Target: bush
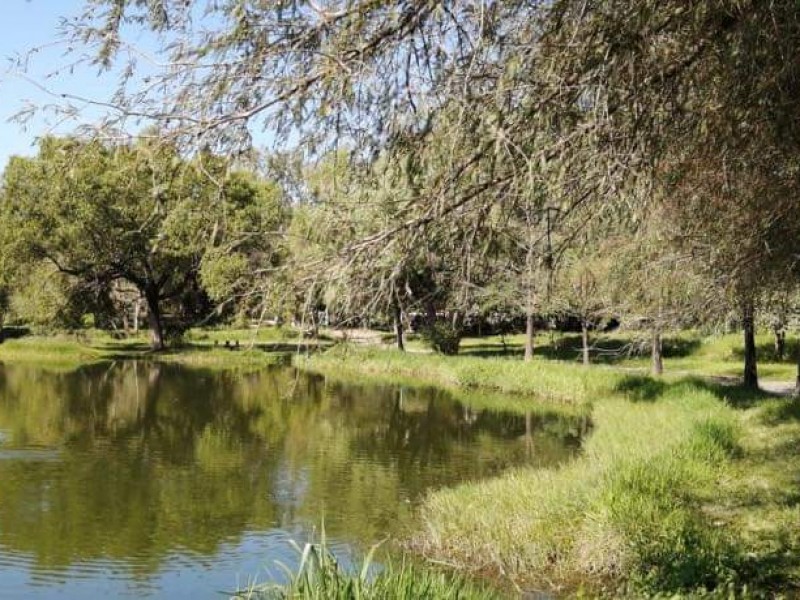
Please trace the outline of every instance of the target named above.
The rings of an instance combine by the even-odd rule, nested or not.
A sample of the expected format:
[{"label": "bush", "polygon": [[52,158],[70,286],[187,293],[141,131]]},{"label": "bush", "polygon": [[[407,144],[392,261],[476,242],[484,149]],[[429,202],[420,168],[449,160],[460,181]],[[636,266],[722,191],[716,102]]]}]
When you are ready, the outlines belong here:
[{"label": "bush", "polygon": [[447,322],[437,322],[422,331],[422,336],[426,343],[435,351],[445,355],[454,355],[458,354],[461,338],[461,331]]}]

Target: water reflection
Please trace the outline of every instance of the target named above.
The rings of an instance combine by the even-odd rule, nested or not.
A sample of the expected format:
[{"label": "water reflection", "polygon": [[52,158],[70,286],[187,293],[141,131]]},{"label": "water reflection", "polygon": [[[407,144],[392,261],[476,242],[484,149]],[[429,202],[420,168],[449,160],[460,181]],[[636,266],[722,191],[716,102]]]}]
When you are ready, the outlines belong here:
[{"label": "water reflection", "polygon": [[237,573],[254,573],[276,558],[286,560],[286,537],[297,536],[324,517],[328,533],[342,544],[368,543],[400,531],[412,518],[415,503],[427,489],[489,475],[514,464],[551,464],[568,459],[579,446],[585,422],[542,412],[523,416],[470,410],[441,391],[336,384],[280,367],[249,374],[195,370],[151,363],[123,362],[58,373],[22,366],[0,367],[0,576],[10,589],[26,596],[81,595],[87,597],[174,593],[173,585],[205,597],[235,586]]}]

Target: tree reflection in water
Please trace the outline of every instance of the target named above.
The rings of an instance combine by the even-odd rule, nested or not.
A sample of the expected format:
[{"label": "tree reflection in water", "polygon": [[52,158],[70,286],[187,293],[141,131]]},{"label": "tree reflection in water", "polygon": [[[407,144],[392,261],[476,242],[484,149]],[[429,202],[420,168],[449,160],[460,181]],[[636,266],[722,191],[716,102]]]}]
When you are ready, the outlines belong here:
[{"label": "tree reflection in water", "polygon": [[324,517],[329,536],[350,543],[369,543],[401,531],[412,518],[415,503],[427,489],[486,476],[516,464],[551,465],[567,459],[578,450],[587,425],[584,419],[543,412],[523,416],[469,409],[440,390],[340,384],[282,367],[248,373],[189,369],[166,364],[126,361],[58,373],[30,366],[0,367],[0,570],[58,574],[69,582],[76,565],[111,560],[130,580],[148,579],[180,555],[203,558],[203,569],[223,569],[232,583],[237,565],[216,564],[224,549],[236,548],[231,560],[252,540],[286,529],[312,526]]}]

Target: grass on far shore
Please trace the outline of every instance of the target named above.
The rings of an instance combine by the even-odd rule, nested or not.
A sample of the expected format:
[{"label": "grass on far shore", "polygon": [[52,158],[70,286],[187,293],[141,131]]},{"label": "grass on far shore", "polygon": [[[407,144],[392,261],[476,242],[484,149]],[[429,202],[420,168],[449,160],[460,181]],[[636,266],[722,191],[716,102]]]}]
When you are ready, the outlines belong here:
[{"label": "grass on far shore", "polygon": [[[743,366],[742,333],[709,334],[690,330],[666,334],[663,340],[665,375],[687,376],[692,375],[734,377],[741,376]],[[650,366],[650,354],[649,339],[645,332],[623,331],[592,334],[590,343],[592,363],[646,372]],[[756,338],[759,375],[768,380],[794,380],[797,368],[796,358],[800,352],[800,339],[787,339],[785,354],[780,360],[775,354],[773,335],[761,332]],[[460,355],[488,358],[521,358],[524,350],[524,334],[503,336],[469,337],[462,339]],[[542,332],[535,337],[535,358],[577,363],[581,360],[581,338],[578,333]],[[414,340],[410,345],[412,349],[419,350],[424,348],[421,342]]]},{"label": "grass on far shore", "polygon": [[[189,330],[179,343],[170,345],[165,351],[153,352],[150,347],[148,332],[142,332],[125,336],[115,336],[109,332],[98,330],[84,330],[68,333],[64,332],[46,335],[29,335],[5,340],[0,346],[0,361],[11,362],[34,362],[48,368],[72,368],[92,362],[121,359],[136,359],[179,363],[192,366],[215,367],[255,367],[284,360],[288,353],[316,347],[317,342],[301,339],[295,330],[269,327],[257,330],[237,329],[205,330]],[[227,341],[231,348],[224,346]]]},{"label": "grass on far shore", "polygon": [[614,370],[603,368],[588,370],[576,369],[573,365],[552,361],[537,360],[530,363],[514,360],[468,356],[444,357],[432,354],[415,353],[369,347],[342,345],[320,354],[296,357],[295,364],[302,369],[339,378],[346,377],[372,378],[396,383],[417,385],[424,384],[464,390],[478,390],[520,397],[524,403],[534,396],[538,399],[568,404],[582,404],[601,394],[612,391],[619,376]]}]

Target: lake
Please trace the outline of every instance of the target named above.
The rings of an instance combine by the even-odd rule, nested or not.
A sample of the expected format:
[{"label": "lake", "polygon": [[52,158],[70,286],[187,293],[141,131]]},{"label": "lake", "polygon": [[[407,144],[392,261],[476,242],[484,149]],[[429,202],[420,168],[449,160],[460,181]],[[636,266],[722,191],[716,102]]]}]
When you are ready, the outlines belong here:
[{"label": "lake", "polygon": [[568,460],[578,452],[587,425],[584,419],[540,411],[526,415],[471,409],[440,389],[338,383],[280,366],[252,372],[214,371],[141,361],[119,361],[60,372],[31,366],[0,366],[0,598],[52,598],[167,597],[218,598],[250,583],[283,578],[278,561],[291,566],[298,559],[288,540],[304,543],[322,523],[335,552],[346,562],[377,541],[408,535],[416,525],[415,509],[427,490],[491,476],[516,465],[551,466]]}]

